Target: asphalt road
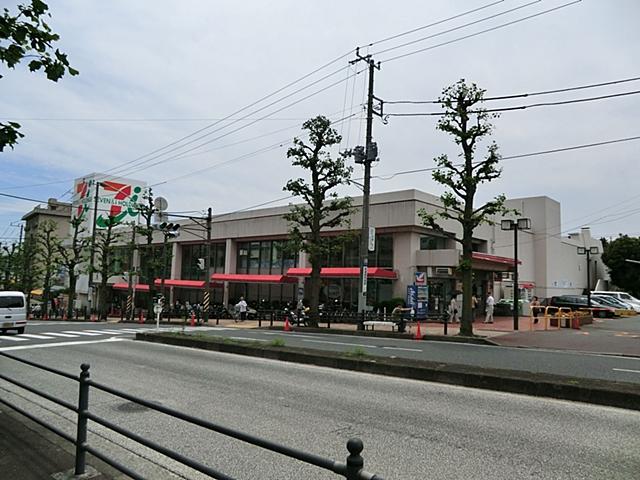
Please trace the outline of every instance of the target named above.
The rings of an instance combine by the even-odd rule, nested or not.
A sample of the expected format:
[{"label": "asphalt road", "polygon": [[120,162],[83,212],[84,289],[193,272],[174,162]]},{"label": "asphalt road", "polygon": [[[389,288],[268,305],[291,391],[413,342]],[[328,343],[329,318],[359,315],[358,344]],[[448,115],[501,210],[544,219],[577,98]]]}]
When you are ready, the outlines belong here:
[{"label": "asphalt road", "polygon": [[[8,353],[77,374],[80,362],[89,362],[93,380],[222,424],[338,460],[346,458],[345,441],[353,435],[363,438],[366,469],[389,479],[510,479],[517,478],[556,479],[632,479],[640,475],[640,412],[384,377],[133,341],[124,333],[113,336],[66,337],[65,341],[32,338],[19,343],[25,348]],[[331,474],[178,422],[129,402],[91,390],[90,410],[240,479],[336,479]],[[201,477],[92,424],[89,441],[154,479],[201,478]],[[74,403],[76,399],[77,384],[4,358],[0,358],[1,372],[21,379]],[[72,433],[72,414],[1,381],[0,395],[22,403]],[[100,325],[61,325],[65,332],[92,330]],[[120,326],[108,325],[108,330],[119,330]]]},{"label": "asphalt road", "polygon": [[[370,337],[294,332],[286,332],[252,329],[213,327],[186,327],[186,333],[211,335],[238,340],[248,340],[269,343],[279,338],[288,346],[347,352],[359,349],[371,355],[424,360],[454,364],[475,365],[483,367],[552,374],[576,377],[640,383],[640,357],[629,357],[569,351],[530,349],[478,345],[433,341],[420,341]],[[20,350],[35,345],[46,349],[47,345],[83,342],[111,342],[134,337],[137,331],[155,331],[155,327],[149,325],[60,322],[34,322],[29,323],[26,334],[18,335],[11,332],[0,336],[0,351]],[[160,326],[162,330],[181,331],[181,327]]]}]

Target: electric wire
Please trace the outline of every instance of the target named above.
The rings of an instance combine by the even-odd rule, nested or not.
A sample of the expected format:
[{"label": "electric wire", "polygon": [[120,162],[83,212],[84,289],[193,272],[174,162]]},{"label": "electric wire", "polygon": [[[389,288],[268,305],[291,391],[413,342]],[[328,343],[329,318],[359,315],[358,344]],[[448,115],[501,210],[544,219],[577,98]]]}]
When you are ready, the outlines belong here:
[{"label": "electric wire", "polygon": [[533,0],[533,1],[487,16],[474,21],[429,35],[424,37],[403,43],[402,44],[374,52],[372,56],[376,56],[411,45],[418,43],[440,36],[474,25],[497,18],[541,2],[543,0]]},{"label": "electric wire", "polygon": [[[493,108],[478,110],[469,110],[469,114],[504,112],[551,106],[557,106],[589,102],[640,94],[640,90],[632,90],[634,91],[621,92],[617,93],[577,99],[563,100],[548,102],[541,102],[533,104],[508,107]],[[386,113],[385,116],[394,117],[413,117],[436,116],[444,116],[450,114],[446,112],[408,112],[406,113]]]},{"label": "electric wire", "polygon": [[[488,97],[483,99],[483,101],[490,101],[510,99],[530,97],[575,91],[619,84],[633,82],[640,80],[640,76],[628,78],[577,86],[525,93]],[[384,103],[389,105],[396,104],[442,104],[443,100],[406,100],[386,101],[385,99]]]},{"label": "electric wire", "polygon": [[504,2],[504,0],[499,0],[482,6],[435,22],[422,26],[415,28],[372,42],[361,47],[371,47],[375,45],[389,41],[435,26],[442,24],[447,22],[476,12]]},{"label": "electric wire", "polygon": [[581,2],[583,0],[574,0],[559,6],[530,15],[508,22],[483,30],[434,45],[384,59],[379,62],[383,63],[388,63],[394,61],[437,48],[480,35],[516,24],[537,17],[562,9]]}]

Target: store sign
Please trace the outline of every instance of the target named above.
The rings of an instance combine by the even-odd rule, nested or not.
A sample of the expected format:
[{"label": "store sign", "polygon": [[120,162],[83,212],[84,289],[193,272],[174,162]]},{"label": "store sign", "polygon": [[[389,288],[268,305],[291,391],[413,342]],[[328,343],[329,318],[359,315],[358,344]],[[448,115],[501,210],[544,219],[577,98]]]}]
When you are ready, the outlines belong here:
[{"label": "store sign", "polygon": [[113,218],[120,224],[138,222],[139,214],[137,206],[142,200],[146,187],[146,182],[94,173],[75,180],[73,191],[73,199],[72,218],[83,218],[82,226],[87,234],[91,234],[93,225],[93,212],[97,194],[97,215],[95,219],[96,228],[106,228],[109,217]]},{"label": "store sign", "polygon": [[426,272],[416,272],[415,275],[415,285],[426,285]]}]

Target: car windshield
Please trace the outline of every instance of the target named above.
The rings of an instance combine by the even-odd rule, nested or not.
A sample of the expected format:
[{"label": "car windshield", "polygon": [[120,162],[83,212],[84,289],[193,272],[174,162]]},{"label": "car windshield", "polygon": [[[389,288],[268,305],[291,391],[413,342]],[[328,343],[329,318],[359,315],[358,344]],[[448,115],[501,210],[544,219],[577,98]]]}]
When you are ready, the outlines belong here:
[{"label": "car windshield", "polygon": [[20,308],[24,307],[24,301],[23,297],[19,296],[0,296],[0,308]]}]

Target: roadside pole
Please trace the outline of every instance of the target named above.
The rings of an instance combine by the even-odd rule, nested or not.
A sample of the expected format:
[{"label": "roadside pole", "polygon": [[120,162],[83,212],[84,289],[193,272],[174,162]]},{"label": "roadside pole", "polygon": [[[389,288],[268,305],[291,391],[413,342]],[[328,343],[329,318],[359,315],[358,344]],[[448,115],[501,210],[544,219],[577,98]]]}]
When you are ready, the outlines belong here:
[{"label": "roadside pole", "polygon": [[88,294],[89,312],[85,314],[85,321],[91,315],[91,311],[93,307],[93,276],[95,257],[96,228],[98,203],[100,182],[96,180],[96,186],[94,202],[94,207],[92,225],[92,233],[90,255],[90,261],[88,283]]},{"label": "roadside pole", "polygon": [[212,223],[212,209],[210,206],[207,211],[206,225],[207,233],[205,267],[205,289],[203,297],[203,322],[204,324],[208,323],[209,316],[211,285],[211,245]]}]

